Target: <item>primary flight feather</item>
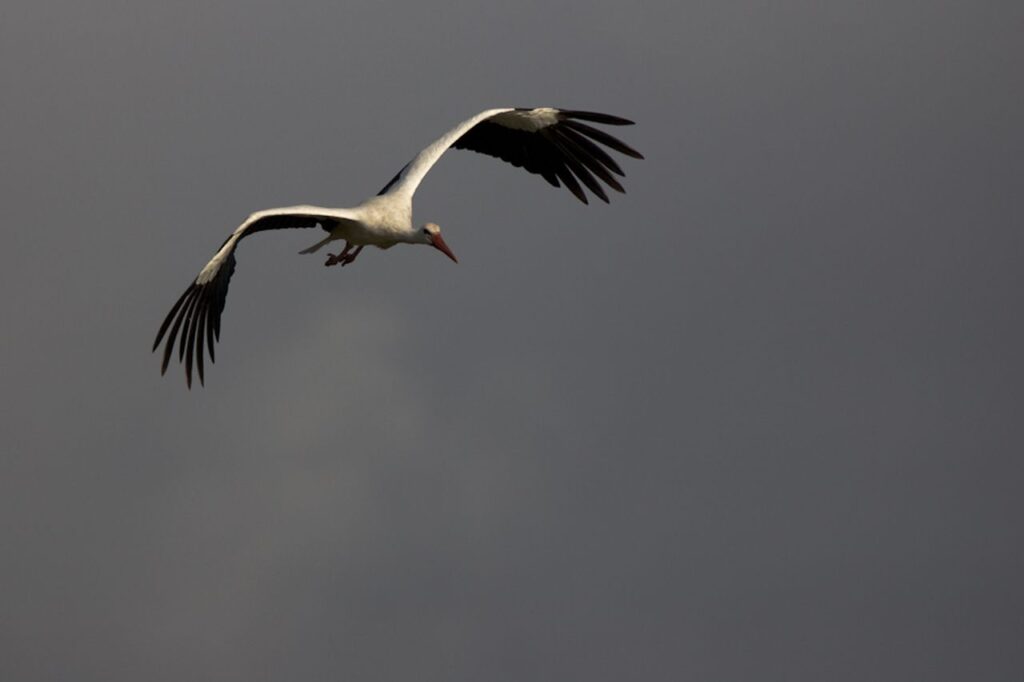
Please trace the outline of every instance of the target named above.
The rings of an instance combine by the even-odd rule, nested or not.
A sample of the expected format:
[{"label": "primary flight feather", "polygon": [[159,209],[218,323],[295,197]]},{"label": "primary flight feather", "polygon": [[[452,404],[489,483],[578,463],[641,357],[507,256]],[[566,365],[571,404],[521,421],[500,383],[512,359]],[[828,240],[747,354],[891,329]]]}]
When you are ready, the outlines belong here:
[{"label": "primary flight feather", "polygon": [[333,241],[344,240],[344,248],[337,254],[330,254],[324,265],[346,265],[353,262],[367,244],[386,249],[400,243],[430,245],[458,262],[433,222],[415,228],[412,221],[412,197],[424,176],[448,148],[465,149],[496,157],[542,177],[555,187],[564,186],[585,204],[589,202],[585,188],[605,202],[609,202],[604,186],[619,192],[625,191],[615,176],[625,176],[622,170],[605,148],[639,159],[644,157],[633,148],[593,125],[632,125],[627,119],[600,113],[550,108],[500,108],[486,110],[460,123],[414,157],[377,195],[352,208],[328,208],[305,205],[271,209],[253,213],[230,235],[169,311],[160,327],[153,345],[154,352],[164,343],[161,373],[165,373],[177,344],[179,362],[183,362],[187,384],[191,388],[194,366],[201,384],[204,380],[204,357],[207,352],[212,363],[229,282],[235,268],[235,251],[241,239],[264,230],[295,228],[320,228],[328,232],[327,237],[299,253],[312,253]]}]

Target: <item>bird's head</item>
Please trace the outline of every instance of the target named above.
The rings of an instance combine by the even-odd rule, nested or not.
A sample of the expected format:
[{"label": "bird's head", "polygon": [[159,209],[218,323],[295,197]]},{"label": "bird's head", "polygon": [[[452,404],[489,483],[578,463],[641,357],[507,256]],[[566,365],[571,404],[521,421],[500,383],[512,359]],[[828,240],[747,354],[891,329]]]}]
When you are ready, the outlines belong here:
[{"label": "bird's head", "polygon": [[457,259],[445,242],[441,235],[439,226],[434,223],[426,223],[420,229],[417,234],[419,242],[431,245],[446,255],[452,260],[457,263]]}]

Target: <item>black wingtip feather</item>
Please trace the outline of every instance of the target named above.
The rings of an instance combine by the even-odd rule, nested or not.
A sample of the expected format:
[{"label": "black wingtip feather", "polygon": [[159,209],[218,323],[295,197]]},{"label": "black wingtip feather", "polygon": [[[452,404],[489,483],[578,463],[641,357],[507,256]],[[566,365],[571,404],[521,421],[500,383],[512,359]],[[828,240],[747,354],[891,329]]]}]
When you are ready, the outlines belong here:
[{"label": "black wingtip feather", "polygon": [[184,358],[184,354],[188,339],[189,334],[189,330],[193,322],[193,310],[196,304],[199,292],[199,286],[195,287],[189,300],[182,313],[184,322],[180,330],[181,334],[178,347],[178,359],[180,363]]},{"label": "black wingtip feather", "polygon": [[152,349],[153,353],[158,348],[163,337],[179,309],[185,300],[191,290],[189,286],[172,307],[162,323],[156,336]]},{"label": "black wingtip feather", "polygon": [[201,317],[201,303],[202,293],[201,289],[196,297],[196,302],[192,309],[187,330],[183,339],[187,338],[185,361],[185,366],[187,379],[187,383],[191,386],[193,366],[194,360],[198,322]]},{"label": "black wingtip feather", "polygon": [[562,164],[554,169],[555,171],[566,187],[584,204],[590,204],[579,183],[569,169],[565,164]]},{"label": "black wingtip feather", "polygon": [[610,171],[622,177],[625,175],[622,169],[612,157],[599,146],[593,142],[584,135],[568,127],[561,126],[556,129],[559,135],[570,140],[583,149],[586,154],[593,158]]},{"label": "black wingtip feather", "polygon": [[[576,158],[576,160],[614,189],[621,191],[621,186],[608,171],[602,163],[568,135],[566,130],[556,129],[550,134],[557,139],[567,152]],[[600,184],[595,182],[596,187],[595,192],[606,203],[610,203]]]},{"label": "black wingtip feather", "polygon": [[211,302],[207,309],[207,315],[208,319],[206,325],[206,345],[209,355],[211,364],[215,362],[213,324],[213,319],[216,315],[213,309],[213,303]]},{"label": "black wingtip feather", "polygon": [[620,140],[601,130],[575,120],[566,120],[563,124],[619,152],[637,159],[644,159],[642,154]]},{"label": "black wingtip feather", "polygon": [[585,166],[581,159],[559,137],[554,131],[546,131],[546,135],[562,154],[565,162],[571,172],[585,184],[592,192],[606,203],[608,203],[608,198],[599,184]]},{"label": "black wingtip feather", "polygon": [[[178,333],[185,316],[185,308],[178,304],[170,313],[169,318],[174,315],[174,320],[173,324],[170,328],[165,344],[161,368],[161,375],[165,374],[168,367]],[[180,303],[188,300],[196,285],[192,283],[186,291]]]},{"label": "black wingtip feather", "polygon": [[204,353],[205,331],[208,303],[208,297],[204,297],[204,299],[201,310],[199,311],[196,335],[196,362],[199,380],[201,385],[204,385]]}]

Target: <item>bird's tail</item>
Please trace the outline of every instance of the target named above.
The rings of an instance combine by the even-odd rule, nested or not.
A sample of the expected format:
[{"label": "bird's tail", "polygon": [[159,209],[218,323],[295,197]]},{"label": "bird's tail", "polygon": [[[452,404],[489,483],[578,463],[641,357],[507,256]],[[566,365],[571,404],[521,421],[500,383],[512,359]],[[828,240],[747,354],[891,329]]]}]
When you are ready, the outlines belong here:
[{"label": "bird's tail", "polygon": [[327,244],[333,240],[333,237],[329,236],[324,239],[318,242],[307,248],[300,251],[299,254],[309,254],[314,253]]}]

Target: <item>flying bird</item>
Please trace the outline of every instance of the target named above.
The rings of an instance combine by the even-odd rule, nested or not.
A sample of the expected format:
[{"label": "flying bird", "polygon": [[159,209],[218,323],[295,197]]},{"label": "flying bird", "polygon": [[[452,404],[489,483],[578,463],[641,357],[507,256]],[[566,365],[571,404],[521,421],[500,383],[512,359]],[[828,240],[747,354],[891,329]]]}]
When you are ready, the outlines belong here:
[{"label": "flying bird", "polygon": [[250,215],[225,241],[168,312],[153,343],[153,352],[165,341],[160,373],[165,374],[177,340],[179,362],[183,362],[188,386],[192,386],[193,366],[197,369],[200,383],[204,383],[204,345],[211,362],[215,361],[214,343],[219,340],[221,319],[229,283],[236,266],[235,252],[241,239],[266,230],[293,228],[322,228],[328,236],[299,253],[312,254],[333,241],[345,242],[338,254],[328,254],[325,266],[350,265],[367,245],[385,249],[401,243],[430,245],[457,263],[437,224],[429,222],[415,228],[412,219],[412,197],[425,175],[449,148],[465,149],[492,156],[539,175],[556,188],[564,185],[580,202],[589,203],[584,187],[607,204],[608,197],[601,183],[620,193],[625,191],[615,176],[625,176],[619,165],[602,146],[639,160],[644,157],[631,147],[589,123],[620,126],[634,122],[608,114],[551,108],[497,108],[486,110],[458,124],[420,152],[375,195],[354,208],[329,208],[307,205],[261,210]]}]

